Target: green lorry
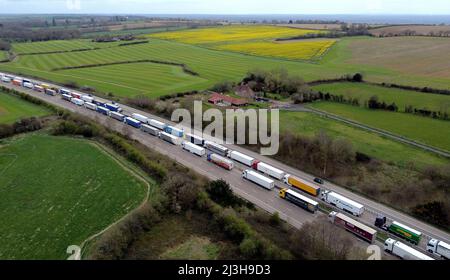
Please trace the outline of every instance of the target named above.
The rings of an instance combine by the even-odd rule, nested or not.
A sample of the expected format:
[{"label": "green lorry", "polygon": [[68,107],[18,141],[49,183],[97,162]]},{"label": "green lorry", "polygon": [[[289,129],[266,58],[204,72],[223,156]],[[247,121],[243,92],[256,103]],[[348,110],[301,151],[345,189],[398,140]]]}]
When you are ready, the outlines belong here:
[{"label": "green lorry", "polygon": [[418,245],[422,236],[422,233],[409,227],[394,221],[388,228],[388,231],[411,242],[417,245]]}]

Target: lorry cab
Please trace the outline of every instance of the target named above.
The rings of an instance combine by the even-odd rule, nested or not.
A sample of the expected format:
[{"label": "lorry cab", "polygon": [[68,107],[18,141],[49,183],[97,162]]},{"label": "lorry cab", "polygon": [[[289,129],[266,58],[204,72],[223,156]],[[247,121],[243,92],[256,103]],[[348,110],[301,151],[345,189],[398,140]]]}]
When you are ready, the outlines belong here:
[{"label": "lorry cab", "polygon": [[427,251],[431,253],[437,252],[436,251],[436,247],[438,243],[438,240],[435,239],[431,239],[427,244]]},{"label": "lorry cab", "polygon": [[279,197],[281,198],[285,198],[286,197],[286,193],[287,189],[286,188],[282,188],[279,192]]}]

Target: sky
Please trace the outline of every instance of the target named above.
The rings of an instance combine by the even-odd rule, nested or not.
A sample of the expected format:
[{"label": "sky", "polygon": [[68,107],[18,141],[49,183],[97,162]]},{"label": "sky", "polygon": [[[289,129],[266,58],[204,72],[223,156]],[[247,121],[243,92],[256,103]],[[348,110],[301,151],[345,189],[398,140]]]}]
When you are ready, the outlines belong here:
[{"label": "sky", "polygon": [[437,14],[450,14],[450,0],[444,0],[319,0],[0,0],[0,13],[84,13],[149,14],[426,14],[430,15]]}]

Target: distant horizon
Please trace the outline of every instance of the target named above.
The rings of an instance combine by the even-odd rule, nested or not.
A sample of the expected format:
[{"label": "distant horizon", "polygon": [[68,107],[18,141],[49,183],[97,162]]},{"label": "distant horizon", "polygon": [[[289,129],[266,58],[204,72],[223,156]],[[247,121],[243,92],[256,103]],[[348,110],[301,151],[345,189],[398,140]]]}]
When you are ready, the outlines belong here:
[{"label": "distant horizon", "polygon": [[284,21],[295,20],[316,21],[336,21],[352,23],[383,24],[400,25],[410,24],[429,25],[436,25],[443,24],[450,25],[450,14],[435,15],[423,14],[351,14],[297,14],[270,14],[264,13],[256,14],[223,14],[201,13],[194,14],[188,13],[154,13],[150,14],[142,13],[0,13],[0,16],[6,17],[21,16],[26,16],[30,17],[37,16],[114,16],[136,16],[162,18],[181,18],[189,20],[196,20],[237,21],[261,21],[265,20],[269,21],[273,20]]}]

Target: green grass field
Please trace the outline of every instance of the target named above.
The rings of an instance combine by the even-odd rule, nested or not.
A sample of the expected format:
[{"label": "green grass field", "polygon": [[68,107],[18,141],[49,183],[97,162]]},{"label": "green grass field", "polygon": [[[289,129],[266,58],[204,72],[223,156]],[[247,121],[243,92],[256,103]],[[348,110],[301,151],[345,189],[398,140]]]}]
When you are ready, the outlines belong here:
[{"label": "green grass field", "polygon": [[[2,70],[40,77],[62,83],[68,81],[75,81],[82,85],[90,86],[102,91],[109,91],[111,87],[111,79],[102,77],[97,70],[97,76],[80,71],[76,75],[72,75],[66,71],[56,71],[52,69],[70,66],[77,66],[148,59],[167,61],[186,64],[189,68],[197,72],[204,81],[200,83],[193,83],[185,89],[205,89],[220,81],[227,80],[240,81],[248,70],[256,68],[268,69],[285,68],[291,73],[300,75],[307,81],[330,78],[337,78],[346,74],[360,72],[364,74],[366,80],[396,82],[401,84],[416,85],[425,85],[440,88],[450,88],[450,77],[434,77],[419,75],[406,74],[387,67],[354,64],[350,62],[352,58],[351,43],[357,40],[383,40],[381,39],[355,37],[339,40],[319,63],[311,63],[260,57],[229,52],[213,50],[193,45],[155,39],[150,39],[150,43],[146,44],[122,47],[114,47],[82,52],[20,56],[13,62],[0,64],[0,71]],[[113,93],[124,97],[137,95],[136,90],[130,84],[116,82],[117,87]],[[146,78],[141,82],[148,88],[157,87],[164,88],[164,85],[158,86],[152,81],[145,82]],[[77,40],[65,42],[59,49],[75,48],[64,44],[75,44]],[[40,43],[30,43],[25,50],[36,50],[41,45],[33,46]],[[162,90],[161,95],[175,93],[169,87],[166,91]],[[166,83],[166,76],[160,76],[162,84]],[[158,74],[148,70],[147,76]],[[124,71],[123,75],[128,79],[130,75]],[[87,40],[78,40],[81,44]],[[45,50],[54,49],[46,46]],[[161,94],[151,94],[150,96],[156,96]],[[45,42],[51,44],[56,41]]]},{"label": "green grass field", "polygon": [[334,138],[343,138],[348,140],[352,143],[356,150],[382,160],[404,166],[413,161],[417,166],[422,166],[430,164],[436,164],[438,165],[450,163],[450,161],[419,149],[391,140],[385,138],[376,134],[365,131],[327,118],[321,117],[313,113],[299,112],[292,112],[280,111],[281,132],[287,131],[301,135],[311,136],[322,130]]},{"label": "green grass field", "polygon": [[87,68],[60,71],[65,75],[72,77],[77,80],[84,77],[93,77],[88,79],[89,83],[95,83],[99,89],[105,92],[114,92],[121,90],[131,92],[135,95],[139,94],[155,97],[171,92],[180,92],[195,89],[200,89],[208,81],[200,77],[185,73],[180,66],[176,66],[152,63],[137,63],[133,64],[129,64],[115,65]]},{"label": "green grass field", "polygon": [[377,96],[380,102],[384,101],[388,104],[395,102],[399,109],[399,111],[404,111],[405,107],[410,105],[416,108],[426,108],[435,111],[450,112],[450,96],[446,95],[424,93],[399,89],[389,88],[373,85],[361,83],[354,83],[347,82],[341,83],[324,84],[312,87],[315,90],[338,95],[342,95],[348,98],[358,98],[360,102],[361,106],[373,96]]},{"label": "green grass field", "polygon": [[35,134],[4,141],[0,147],[0,240],[0,259],[64,259],[68,257],[66,250],[69,245],[79,245],[88,237],[100,231],[126,214],[140,204],[146,197],[147,185],[122,167],[112,157],[88,141]]},{"label": "green grass field", "polygon": [[13,52],[18,54],[39,53],[43,53],[63,51],[68,51],[84,49],[105,48],[116,46],[124,42],[109,42],[101,43],[93,42],[90,40],[60,40],[37,42],[17,43],[13,44]]},{"label": "green grass field", "polygon": [[310,106],[317,109],[338,115],[367,125],[373,127],[385,130],[405,137],[414,140],[433,146],[450,151],[450,122],[403,113],[399,113],[384,111],[376,111],[344,104],[325,102],[317,102]]},{"label": "green grass field", "polygon": [[38,117],[49,115],[51,112],[43,107],[22,100],[17,97],[4,93],[0,91],[0,124],[9,124],[14,122],[22,118],[33,117],[33,116]]},{"label": "green grass field", "polygon": [[7,60],[8,56],[7,52],[5,51],[0,51],[0,61],[3,61]]}]

